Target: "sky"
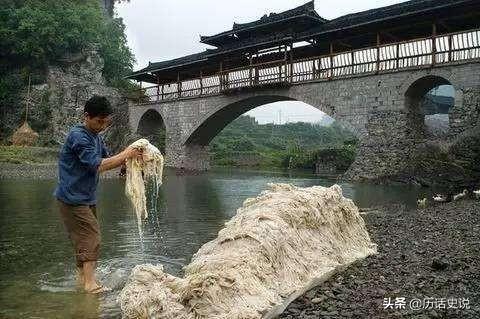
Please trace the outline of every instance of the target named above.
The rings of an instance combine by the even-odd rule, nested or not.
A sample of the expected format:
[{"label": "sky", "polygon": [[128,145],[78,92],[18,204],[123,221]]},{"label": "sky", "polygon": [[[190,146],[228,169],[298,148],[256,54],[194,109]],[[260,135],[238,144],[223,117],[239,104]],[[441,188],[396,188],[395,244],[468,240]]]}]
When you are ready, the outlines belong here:
[{"label": "sky", "polygon": [[[288,10],[308,2],[307,0],[170,0],[133,0],[116,5],[116,14],[123,19],[126,26],[126,32],[129,45],[136,57],[137,61],[135,69],[145,68],[149,61],[156,62],[167,60],[203,51],[211,46],[200,43],[200,35],[212,35],[232,28],[233,22],[242,23],[254,21],[266,14]],[[280,123],[300,121],[311,122],[322,121],[325,114],[311,106],[301,102],[278,102],[267,105],[261,106],[247,113],[255,118],[261,123]],[[315,8],[318,14],[327,19],[331,19],[347,14],[403,2],[398,0],[315,0]]]}]

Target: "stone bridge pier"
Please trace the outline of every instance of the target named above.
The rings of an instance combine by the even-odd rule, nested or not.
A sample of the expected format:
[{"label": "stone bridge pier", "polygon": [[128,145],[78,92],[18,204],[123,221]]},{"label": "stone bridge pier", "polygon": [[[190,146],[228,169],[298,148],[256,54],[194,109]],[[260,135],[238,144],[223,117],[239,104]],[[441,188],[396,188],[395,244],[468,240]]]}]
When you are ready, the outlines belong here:
[{"label": "stone bridge pier", "polygon": [[392,73],[374,74],[356,77],[297,84],[285,87],[262,89],[257,88],[228,94],[209,96],[132,106],[129,109],[130,128],[136,132],[144,130],[143,126],[148,122],[152,125],[152,121],[145,121],[146,114],[156,113],[166,129],[166,164],[173,167],[195,170],[207,170],[209,166],[208,144],[222,129],[237,117],[258,106],[279,101],[302,101],[329,115],[349,128],[359,137],[360,144],[356,158],[346,175],[353,179],[371,179],[394,175],[402,171],[415,155],[415,146],[426,139],[423,133],[423,119],[419,111],[419,104],[423,97],[430,89],[443,84],[451,84],[455,90],[455,103],[449,114],[450,128],[450,138],[478,124],[480,119],[480,64],[475,62],[461,64],[401,71]]}]

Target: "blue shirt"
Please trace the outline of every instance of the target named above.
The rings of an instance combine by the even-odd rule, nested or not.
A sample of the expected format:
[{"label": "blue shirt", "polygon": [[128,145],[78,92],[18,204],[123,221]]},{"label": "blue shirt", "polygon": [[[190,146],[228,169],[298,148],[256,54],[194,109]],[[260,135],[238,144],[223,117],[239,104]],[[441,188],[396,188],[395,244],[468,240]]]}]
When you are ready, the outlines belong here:
[{"label": "blue shirt", "polygon": [[99,135],[89,130],[83,125],[77,125],[71,129],[60,152],[58,166],[59,172],[58,185],[53,195],[64,203],[72,205],[96,205],[96,190],[98,182],[98,168],[103,158],[108,157],[108,152],[102,139]]}]

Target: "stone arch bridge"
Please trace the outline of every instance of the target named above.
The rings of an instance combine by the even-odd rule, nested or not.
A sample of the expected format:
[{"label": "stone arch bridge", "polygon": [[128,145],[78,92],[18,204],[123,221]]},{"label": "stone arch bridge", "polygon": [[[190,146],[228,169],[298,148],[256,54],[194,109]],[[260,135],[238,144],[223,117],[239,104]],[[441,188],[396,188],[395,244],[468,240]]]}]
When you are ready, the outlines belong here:
[{"label": "stone arch bridge", "polygon": [[133,106],[129,108],[130,124],[132,131],[138,131],[141,118],[151,111],[158,113],[163,121],[166,131],[166,145],[167,165],[174,167],[198,170],[209,169],[208,144],[223,128],[240,115],[258,106],[273,102],[291,100],[302,101],[324,112],[351,129],[359,138],[361,143],[358,155],[351,169],[357,177],[372,178],[391,175],[403,169],[404,165],[413,154],[414,146],[418,141],[412,133],[416,130],[415,121],[409,119],[410,112],[421,97],[432,88],[442,84],[451,84],[455,90],[455,105],[450,115],[451,134],[455,135],[477,124],[479,120],[480,80],[480,63],[468,63],[463,65],[445,66],[440,68],[417,70],[324,82],[302,84],[284,88],[268,88],[229,94]]},{"label": "stone arch bridge", "polygon": [[[449,110],[450,139],[480,123],[480,31],[478,23],[480,10],[478,1],[437,1],[435,6],[432,1],[420,0],[400,4],[345,17],[342,33],[338,34],[338,26],[344,17],[329,21],[320,17],[313,9],[313,2],[286,12],[268,16],[246,25],[234,24],[232,30],[201,38],[202,42],[218,48],[175,60],[154,63],[131,75],[130,79],[155,84],[144,88],[129,109],[130,127],[135,132],[147,131],[149,126],[164,125],[166,132],[166,162],[168,166],[196,170],[209,169],[208,144],[223,128],[240,115],[258,106],[272,102],[292,100],[304,102],[327,114],[351,129],[360,139],[358,154],[348,173],[350,177],[368,179],[394,175],[404,170],[415,153],[415,146],[425,140],[423,118],[419,109],[423,96],[434,87],[450,83],[455,89],[455,105]],[[397,25],[402,21],[400,31],[385,31],[377,24],[383,19]],[[278,41],[278,32],[292,29],[297,29],[294,40]],[[359,31],[359,24],[352,25],[353,20],[364,25],[361,35],[347,36],[350,31]],[[264,35],[276,32],[275,39],[267,45]],[[417,25],[419,17],[432,23]],[[326,51],[322,51],[322,42],[330,43]],[[391,13],[388,17],[381,17],[385,9]],[[305,46],[294,46],[301,41],[310,43]],[[373,29],[376,41],[369,43]],[[371,20],[376,14],[380,20]]]}]

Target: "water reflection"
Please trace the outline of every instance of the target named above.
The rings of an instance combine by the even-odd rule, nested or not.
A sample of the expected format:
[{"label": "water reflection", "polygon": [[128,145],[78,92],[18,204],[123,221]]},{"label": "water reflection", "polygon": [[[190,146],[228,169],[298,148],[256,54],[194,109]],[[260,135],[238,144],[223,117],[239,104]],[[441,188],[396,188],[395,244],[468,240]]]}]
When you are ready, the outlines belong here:
[{"label": "water reflection", "polygon": [[166,180],[165,185],[162,189],[165,201],[165,210],[157,212],[162,215],[159,219],[159,224],[161,228],[160,233],[163,238],[156,238],[160,241],[163,240],[170,256],[175,256],[176,259],[186,255],[191,256],[204,243],[214,238],[218,230],[221,226],[226,218],[225,211],[217,191],[208,175],[204,174],[189,176],[179,176],[175,174],[169,174]]},{"label": "water reflection", "polygon": [[[115,318],[119,316],[119,309],[115,300],[118,293],[125,283],[132,268],[139,263],[163,264],[168,273],[181,274],[182,268],[201,245],[215,237],[225,221],[231,217],[246,198],[256,196],[272,182],[292,183],[299,186],[310,186],[315,185],[330,186],[335,182],[303,173],[265,172],[222,169],[203,174],[181,176],[168,169],[156,204],[157,209],[150,212],[148,219],[143,224],[143,240],[139,235],[136,223],[136,218],[124,193],[124,180],[102,180],[99,187],[97,210],[102,233],[102,245],[98,271],[100,279],[115,290],[101,297],[83,294],[75,289],[75,267],[72,249],[59,217],[55,201],[51,195],[55,186],[55,180],[0,180],[0,261],[0,318]],[[412,205],[423,190],[409,187],[395,187],[343,184],[344,195],[353,198],[358,205],[362,207],[400,201]]]}]

